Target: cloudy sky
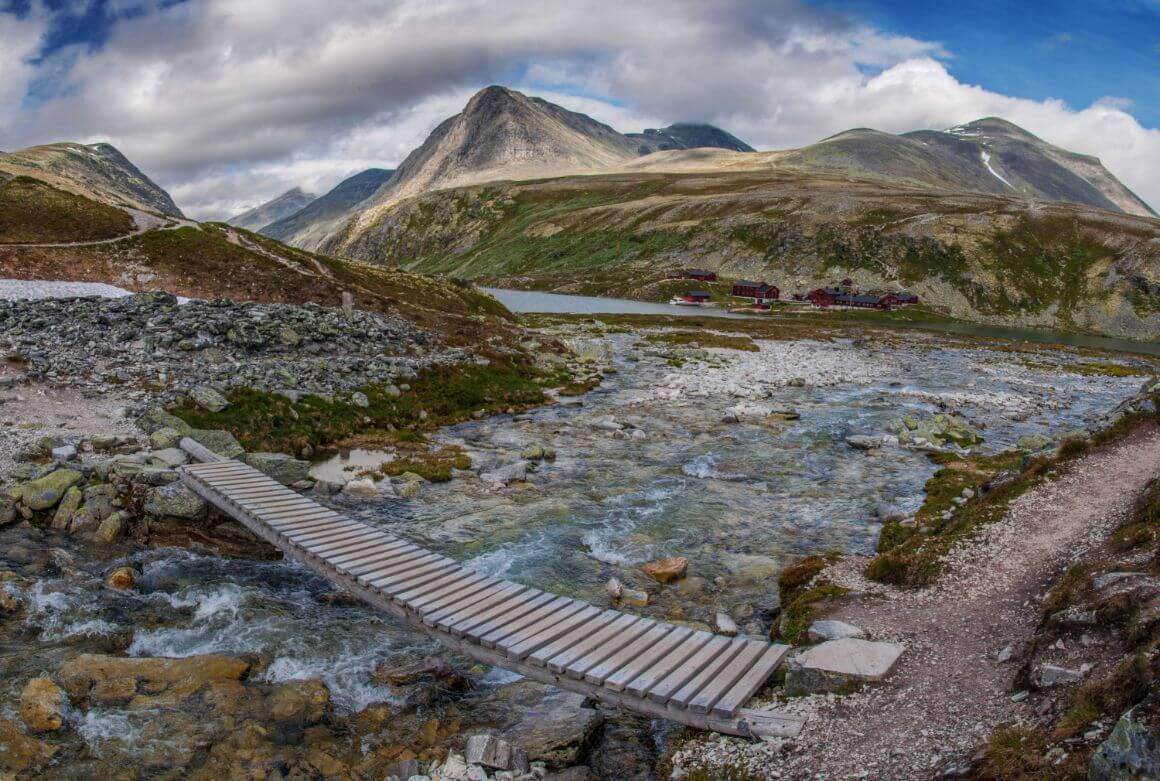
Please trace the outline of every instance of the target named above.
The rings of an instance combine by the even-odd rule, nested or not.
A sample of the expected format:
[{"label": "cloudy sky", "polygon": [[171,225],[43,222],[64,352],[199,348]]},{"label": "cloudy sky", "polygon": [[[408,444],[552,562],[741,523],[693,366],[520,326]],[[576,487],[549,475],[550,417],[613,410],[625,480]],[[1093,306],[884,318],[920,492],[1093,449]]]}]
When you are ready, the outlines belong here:
[{"label": "cloudy sky", "polygon": [[633,0],[233,0],[0,0],[0,150],[62,140],[111,141],[168,190],[187,213],[197,218],[223,217],[297,185],[319,193],[358,170],[396,165],[441,120],[457,112],[473,92],[491,83],[505,84],[587,113],[625,132],[681,121],[711,121],[763,150],[799,146],[851,127],[868,126],[894,132],[926,127],[942,128],[988,115],[1001,115],[1068,149],[1094,154],[1155,208],[1160,198],[1160,0],[1039,2],[1032,14],[1023,3],[961,0]]}]

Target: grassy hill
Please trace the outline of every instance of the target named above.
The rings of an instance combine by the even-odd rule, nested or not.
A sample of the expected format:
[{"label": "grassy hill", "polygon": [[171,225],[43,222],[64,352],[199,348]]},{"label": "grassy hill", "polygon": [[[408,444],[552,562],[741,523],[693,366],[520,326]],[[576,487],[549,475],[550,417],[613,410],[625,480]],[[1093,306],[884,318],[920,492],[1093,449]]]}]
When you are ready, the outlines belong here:
[{"label": "grassy hill", "polygon": [[1061,328],[1141,338],[1160,336],[1160,220],[1067,203],[1045,203],[997,194],[951,191],[848,175],[831,177],[784,170],[652,174],[643,172],[482,185],[429,193],[396,205],[360,234],[348,238],[350,255],[382,264],[559,292],[609,293],[654,299],[670,296],[674,283],[664,280],[669,269],[706,266],[729,278],[766,278],[789,293],[850,276],[866,289],[908,287],[945,315],[1010,325]]},{"label": "grassy hill", "polygon": [[86,241],[107,239],[125,235],[134,230],[135,222],[126,211],[58,189],[31,177],[17,176],[0,182],[0,244]]}]

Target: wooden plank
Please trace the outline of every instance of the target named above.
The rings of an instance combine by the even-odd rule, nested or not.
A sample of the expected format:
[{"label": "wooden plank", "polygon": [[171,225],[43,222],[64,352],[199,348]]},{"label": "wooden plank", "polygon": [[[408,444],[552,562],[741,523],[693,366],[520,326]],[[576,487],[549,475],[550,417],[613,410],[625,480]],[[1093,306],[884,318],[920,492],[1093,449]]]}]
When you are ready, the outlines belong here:
[{"label": "wooden plank", "polygon": [[381,550],[384,535],[374,530],[372,536],[353,541],[346,541],[335,543],[325,543],[313,550],[315,554],[325,559],[333,567],[333,556],[361,551]]},{"label": "wooden plank", "polygon": [[574,601],[570,605],[545,617],[540,621],[499,640],[494,647],[504,651],[511,658],[522,659],[544,645],[572,631],[579,626],[593,620],[602,613],[599,609],[579,601]]},{"label": "wooden plank", "polygon": [[690,643],[697,644],[707,641],[708,633],[698,633],[686,627],[676,627],[673,631],[667,634],[663,639],[617,670],[605,680],[603,685],[615,691],[623,691],[631,683],[665,660],[672,658],[674,666],[684,660],[692,652],[686,648]]},{"label": "wooden plank", "polygon": [[505,602],[527,591],[527,587],[520,584],[502,582],[502,587],[494,593],[483,595],[467,600],[460,604],[429,610],[423,620],[426,625],[448,631],[457,623],[475,616],[497,604]]},{"label": "wooden plank", "polygon": [[470,578],[470,573],[457,564],[455,569],[435,579],[414,587],[396,591],[392,596],[410,610],[414,610],[411,604],[413,600],[443,589],[450,585],[461,584]]},{"label": "wooden plank", "polygon": [[355,554],[346,554],[329,559],[330,563],[335,567],[346,570],[365,564],[370,564],[385,558],[390,558],[409,553],[417,553],[422,549],[408,543],[397,544],[393,542],[383,545],[379,550]]},{"label": "wooden plank", "polygon": [[487,626],[487,632],[495,628],[499,623],[514,620],[551,601],[557,599],[556,595],[534,589],[529,589],[497,603],[483,611],[476,612],[469,616],[460,618],[446,630],[453,635],[474,643]]},{"label": "wooden plank", "polygon": [[654,678],[652,684],[645,689],[634,682],[629,689],[632,693],[647,697],[655,702],[665,703],[691,680],[729,648],[731,639],[721,636],[712,636],[707,643],[662,677]]},{"label": "wooden plank", "polygon": [[738,711],[762,686],[772,674],[790,650],[789,646],[774,644],[765,646],[765,649],[757,661],[712,707],[712,711],[715,715],[728,718],[736,715]]},{"label": "wooden plank", "polygon": [[422,565],[403,570],[398,570],[380,575],[373,578],[359,577],[360,581],[366,582],[368,586],[388,594],[392,594],[397,591],[406,589],[439,576],[460,566],[456,562],[436,556],[434,560]]},{"label": "wooden plank", "polygon": [[458,605],[473,598],[478,594],[485,594],[494,593],[504,582],[483,574],[473,573],[470,577],[456,585],[445,588],[440,591],[427,594],[419,598],[413,598],[406,600],[413,611],[425,614],[444,606]]},{"label": "wooden plank", "polygon": [[275,521],[267,521],[259,516],[256,519],[266,524],[268,528],[289,539],[304,535],[313,531],[324,530],[351,529],[358,525],[354,522],[345,520],[340,517],[322,516],[311,516],[297,519],[284,525],[276,525]]},{"label": "wooden plank", "polygon": [[766,642],[746,641],[738,654],[726,665],[718,669],[710,681],[686,704],[697,713],[709,713],[718,700],[756,663],[768,646]]},{"label": "wooden plank", "polygon": [[583,644],[625,615],[613,610],[605,610],[584,625],[562,635],[555,640],[540,647],[526,657],[530,662],[546,666],[549,660],[578,646]]},{"label": "wooden plank", "polygon": [[674,670],[678,668],[699,651],[714,638],[709,632],[694,631],[664,653],[650,660],[650,664],[639,672],[633,679],[626,682],[623,689],[634,696],[643,697],[648,690]]},{"label": "wooden plank", "polygon": [[403,578],[395,580],[389,586],[375,586],[375,588],[395,601],[403,604],[398,598],[397,593],[414,589],[450,575],[461,576],[463,569],[455,562],[450,562],[437,569],[433,569],[422,573],[409,572]]},{"label": "wooden plank", "polygon": [[582,678],[585,672],[601,660],[611,655],[652,626],[655,622],[630,614],[619,613],[616,619],[603,629],[587,638],[581,643],[547,660],[548,667],[555,672],[569,672],[573,677]]},{"label": "wooden plank", "polygon": [[572,603],[572,600],[543,591],[540,595],[535,595],[527,602],[515,608],[501,612],[495,611],[495,615],[466,630],[464,636],[489,648],[494,647],[496,639],[500,639],[542,619],[544,615],[563,608]]},{"label": "wooden plank", "polygon": [[355,533],[354,537],[344,536],[344,537],[297,543],[308,550],[314,555],[326,559],[329,564],[328,553],[337,549],[348,549],[353,544],[363,548],[368,546],[377,547],[381,540],[381,535],[373,529],[365,529]]},{"label": "wooden plank", "polygon": [[[668,699],[668,706],[673,707],[689,707],[694,700],[703,692],[709,689],[720,676],[725,675],[730,666],[738,656],[745,652],[750,643],[746,638],[734,638],[726,647],[724,651],[714,658],[697,674]],[[711,701],[715,701],[716,696],[709,692],[706,697]],[[703,712],[707,712],[709,708],[705,708]]]},{"label": "wooden plank", "polygon": [[258,499],[252,500],[232,497],[227,494],[228,498],[235,503],[254,511],[261,512],[287,511],[293,508],[311,509],[320,506],[304,498],[296,496],[272,499]]},{"label": "wooden plank", "polygon": [[337,541],[343,539],[348,539],[356,535],[370,535],[378,533],[373,528],[360,524],[354,528],[338,529],[340,528],[319,529],[287,535],[292,541],[301,546],[312,549],[314,545]]},{"label": "wooden plank", "polygon": [[457,580],[451,581],[435,588],[425,589],[423,593],[410,596],[399,595],[400,600],[416,613],[421,614],[427,610],[429,606],[457,604],[463,599],[482,591],[490,590],[500,581],[485,575],[462,569]]},{"label": "wooden plank", "polygon": [[[659,643],[676,628],[671,625],[665,624],[655,624],[641,636],[632,640],[629,644],[593,666],[583,674],[584,680],[597,685],[602,685],[611,675],[650,650]],[[568,672],[573,672],[574,666]]]},{"label": "wooden plank", "polygon": [[373,577],[389,571],[396,570],[401,567],[409,567],[414,566],[418,563],[437,560],[437,555],[418,549],[414,552],[403,552],[384,560],[371,560],[344,568],[349,576],[356,579],[368,575]]},{"label": "wooden plank", "polygon": [[283,534],[296,528],[302,527],[307,524],[315,524],[324,521],[334,524],[345,524],[351,522],[341,516],[320,508],[264,517],[258,519],[269,528]]}]

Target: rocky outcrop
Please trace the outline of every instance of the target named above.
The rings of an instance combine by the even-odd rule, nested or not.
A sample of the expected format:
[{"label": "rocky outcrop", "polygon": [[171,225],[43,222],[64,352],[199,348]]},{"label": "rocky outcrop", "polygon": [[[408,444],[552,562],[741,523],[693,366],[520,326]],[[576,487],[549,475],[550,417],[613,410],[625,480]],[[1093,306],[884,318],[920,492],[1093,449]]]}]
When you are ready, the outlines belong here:
[{"label": "rocky outcrop", "polygon": [[84,654],[64,663],[57,674],[70,698],[99,705],[126,705],[139,696],[148,697],[148,705],[183,702],[213,682],[241,680],[250,669],[250,664],[240,659],[216,654],[175,659],[163,658],[132,658]]},{"label": "rocky outcrop", "polygon": [[38,732],[54,732],[60,729],[64,724],[63,714],[65,703],[64,692],[49,678],[37,678],[29,681],[21,692],[19,708],[21,718],[30,730]]}]

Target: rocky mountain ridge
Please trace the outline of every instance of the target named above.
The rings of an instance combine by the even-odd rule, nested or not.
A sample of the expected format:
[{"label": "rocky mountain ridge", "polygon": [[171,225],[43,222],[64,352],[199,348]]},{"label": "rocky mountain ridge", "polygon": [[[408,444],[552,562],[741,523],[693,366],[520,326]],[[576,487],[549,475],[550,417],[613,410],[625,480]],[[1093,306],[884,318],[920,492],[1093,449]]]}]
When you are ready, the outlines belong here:
[{"label": "rocky mountain ridge", "polygon": [[305,192],[300,187],[295,187],[270,200],[236,215],[226,220],[227,224],[253,231],[257,231],[270,224],[295,214],[315,200],[318,196]]},{"label": "rocky mountain ridge", "polygon": [[326,235],[337,228],[357,206],[372,196],[394,174],[394,170],[374,168],[366,170],[345,179],[325,194],[313,200],[296,211],[256,229],[261,233],[294,246],[309,250],[315,250]]},{"label": "rocky mountain ridge", "polygon": [[173,218],[183,218],[183,214],[168,193],[148,177],[112,145],[105,143],[87,145],[68,142],[31,147],[9,153],[0,153],[0,174],[34,177],[56,187],[105,204],[150,212]]}]

